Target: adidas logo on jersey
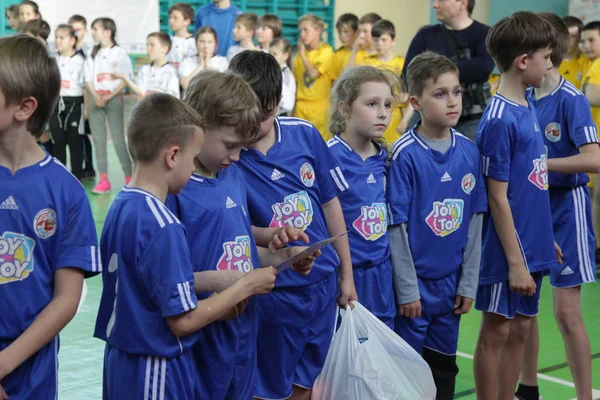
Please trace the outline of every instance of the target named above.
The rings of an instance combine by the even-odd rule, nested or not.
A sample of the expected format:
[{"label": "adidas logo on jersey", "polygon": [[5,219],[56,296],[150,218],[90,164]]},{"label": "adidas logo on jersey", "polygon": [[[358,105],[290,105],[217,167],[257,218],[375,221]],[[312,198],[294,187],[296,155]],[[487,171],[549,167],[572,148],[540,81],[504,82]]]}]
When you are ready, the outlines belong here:
[{"label": "adidas logo on jersey", "polygon": [[226,208],[228,209],[232,208],[237,207],[237,204],[229,197],[227,197],[226,204]]},{"label": "adidas logo on jersey", "polygon": [[371,173],[368,178],[367,181],[368,184],[375,184],[377,182],[373,174]]},{"label": "adidas logo on jersey", "polygon": [[562,270],[561,275],[563,276],[570,275],[574,274],[574,271],[569,267],[571,266],[567,266]]},{"label": "adidas logo on jersey", "polygon": [[19,208],[14,199],[13,196],[9,196],[7,199],[0,204],[0,209],[9,210],[19,210]]},{"label": "adidas logo on jersey", "polygon": [[448,173],[449,172],[445,172],[441,179],[441,182],[447,182],[452,181],[452,179]]},{"label": "adidas logo on jersey", "polygon": [[286,176],[277,169],[274,169],[271,176],[271,180],[274,181],[281,179],[285,177]]},{"label": "adidas logo on jersey", "polygon": [[537,123],[534,123],[534,128],[535,132],[540,132],[540,129]]}]

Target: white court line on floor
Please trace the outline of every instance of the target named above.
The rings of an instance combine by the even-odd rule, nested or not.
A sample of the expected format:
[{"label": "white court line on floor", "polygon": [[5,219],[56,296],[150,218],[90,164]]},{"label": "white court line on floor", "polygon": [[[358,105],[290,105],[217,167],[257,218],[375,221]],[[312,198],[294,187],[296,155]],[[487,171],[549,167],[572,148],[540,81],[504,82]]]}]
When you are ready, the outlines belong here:
[{"label": "white court line on floor", "polygon": [[[537,375],[538,379],[548,381],[564,386],[575,388],[574,383],[544,374],[538,373]],[[457,356],[473,360],[474,356],[466,353],[461,352],[457,352]],[[594,398],[600,395],[600,390],[592,389],[592,393]],[[577,400],[576,398],[571,400]]]}]

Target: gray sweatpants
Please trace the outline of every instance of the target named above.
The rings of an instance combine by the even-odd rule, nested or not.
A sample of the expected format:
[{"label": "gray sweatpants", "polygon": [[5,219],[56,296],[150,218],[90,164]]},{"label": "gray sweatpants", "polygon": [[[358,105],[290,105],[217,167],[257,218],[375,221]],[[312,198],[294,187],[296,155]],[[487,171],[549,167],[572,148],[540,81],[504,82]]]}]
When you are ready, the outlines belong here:
[{"label": "gray sweatpants", "polygon": [[132,176],[132,164],[130,156],[127,149],[124,130],[124,114],[123,97],[119,95],[110,100],[103,108],[96,107],[92,101],[88,103],[89,121],[94,145],[94,149],[98,173],[105,174],[108,172],[107,158],[107,138],[106,119],[108,121],[113,143],[125,176]]}]

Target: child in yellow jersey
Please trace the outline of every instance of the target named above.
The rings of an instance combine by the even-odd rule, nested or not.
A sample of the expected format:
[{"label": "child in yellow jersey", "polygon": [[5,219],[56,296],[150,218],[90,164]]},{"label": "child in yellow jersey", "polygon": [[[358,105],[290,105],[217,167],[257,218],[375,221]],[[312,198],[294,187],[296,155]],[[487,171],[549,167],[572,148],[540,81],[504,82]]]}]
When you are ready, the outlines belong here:
[{"label": "child in yellow jersey", "polygon": [[382,19],[377,13],[368,13],[359,19],[359,35],[352,48],[352,53],[348,65],[349,67],[357,65],[364,65],[364,58],[375,54],[376,52],[372,36],[372,28],[374,24]]},{"label": "child in yellow jersey", "polygon": [[[582,79],[582,90],[589,102],[591,107],[592,118],[597,127],[600,126],[600,21],[594,21],[585,25],[582,31],[581,41],[581,45],[583,52],[592,62],[591,66],[585,72]],[[600,232],[600,175],[593,175],[588,185],[592,187],[592,217],[595,234],[599,238]],[[600,262],[600,241],[597,241],[596,248],[596,262]],[[599,182],[597,185],[593,182]]]},{"label": "child in yellow jersey", "polygon": [[558,71],[560,75],[576,87],[581,90],[582,76],[591,65],[590,60],[580,51],[579,46],[583,25],[582,21],[578,18],[570,16],[566,16],[563,20],[567,26],[569,31],[569,42],[567,55],[560,65]]},{"label": "child in yellow jersey", "polygon": [[338,33],[340,41],[342,45],[334,54],[332,72],[331,76],[333,80],[336,80],[346,68],[352,54],[353,46],[358,37],[358,18],[355,14],[347,13],[339,17],[336,23],[336,29]]},{"label": "child in yellow jersey", "polygon": [[[371,32],[376,53],[366,57],[356,64],[363,65],[368,65],[380,68],[384,68],[392,71],[399,80],[404,64],[405,59],[394,54],[393,49],[396,42],[395,37],[395,28],[393,23],[388,20],[380,20],[373,25]],[[401,92],[400,86],[397,90],[399,94],[400,103],[395,106],[392,113],[389,126],[384,133],[383,137],[388,145],[393,143],[400,137],[396,130],[402,119],[402,110],[406,105],[407,98],[406,94]]]},{"label": "child in yellow jersey", "polygon": [[332,74],[333,51],[330,45],[321,42],[321,35],[325,27],[324,20],[312,14],[306,14],[299,19],[300,40],[298,42],[298,54],[295,60],[294,69],[294,76],[297,83],[296,102],[294,116],[298,118],[306,119],[314,124],[325,139],[331,137],[328,131],[329,95],[332,85],[331,72]]}]

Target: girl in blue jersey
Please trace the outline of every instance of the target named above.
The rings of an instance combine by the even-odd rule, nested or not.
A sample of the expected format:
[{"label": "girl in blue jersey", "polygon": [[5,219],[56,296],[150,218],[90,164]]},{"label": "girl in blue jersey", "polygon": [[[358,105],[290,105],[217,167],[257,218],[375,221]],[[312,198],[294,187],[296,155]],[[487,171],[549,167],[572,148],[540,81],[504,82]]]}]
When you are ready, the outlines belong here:
[{"label": "girl in blue jersey", "polygon": [[337,80],[332,92],[332,113],[329,128],[333,136],[327,143],[349,184],[349,189],[338,193],[349,235],[354,278],[356,289],[362,304],[392,329],[396,312],[387,228],[388,224],[387,208],[385,203],[387,150],[379,141],[390,122],[391,110],[397,99],[394,89],[397,85],[397,80],[391,72],[368,66],[362,66],[348,70]]}]

